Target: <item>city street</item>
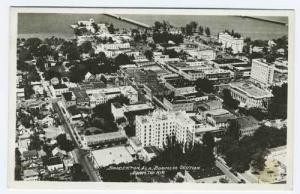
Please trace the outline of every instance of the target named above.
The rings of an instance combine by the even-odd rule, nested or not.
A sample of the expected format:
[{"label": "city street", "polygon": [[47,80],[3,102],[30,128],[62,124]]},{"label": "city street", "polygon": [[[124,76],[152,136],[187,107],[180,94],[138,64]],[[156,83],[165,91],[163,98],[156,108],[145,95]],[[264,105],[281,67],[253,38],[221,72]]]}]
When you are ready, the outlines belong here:
[{"label": "city street", "polygon": [[91,181],[98,182],[102,181],[101,180],[97,173],[90,162],[88,161],[87,154],[88,154],[87,151],[80,149],[80,145],[75,137],[74,132],[73,134],[73,129],[68,121],[64,115],[63,115],[61,110],[58,104],[57,103],[53,103],[53,107],[55,111],[59,114],[60,119],[61,119],[66,133],[69,134],[73,142],[75,143],[76,147],[73,153],[74,153],[75,161],[78,161],[83,167],[86,172],[89,176]]}]

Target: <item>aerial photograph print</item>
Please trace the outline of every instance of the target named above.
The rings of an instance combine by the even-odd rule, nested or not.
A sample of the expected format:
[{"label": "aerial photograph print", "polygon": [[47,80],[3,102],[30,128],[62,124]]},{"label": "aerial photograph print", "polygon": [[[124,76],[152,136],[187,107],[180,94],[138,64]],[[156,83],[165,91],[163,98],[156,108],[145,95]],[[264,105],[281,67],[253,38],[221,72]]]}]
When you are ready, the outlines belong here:
[{"label": "aerial photograph print", "polygon": [[229,10],[214,10],[138,9],[125,12],[127,8],[119,9],[101,9],[63,8],[16,8],[11,9],[12,21],[11,49],[13,74],[11,78],[13,91],[11,100],[14,105],[10,110],[12,117],[10,128],[10,150],[11,180],[14,184],[31,183],[31,189],[37,183],[100,182],[96,184],[115,183],[164,183],[168,185],[183,185],[188,182],[197,185],[213,184],[217,185],[252,185],[283,186],[291,184],[292,170],[292,140],[289,135],[294,130],[291,121],[289,98],[291,77],[289,72],[294,65],[291,56],[293,52],[290,42],[293,12],[283,11],[262,10],[254,12],[250,10],[241,10],[233,12]]}]

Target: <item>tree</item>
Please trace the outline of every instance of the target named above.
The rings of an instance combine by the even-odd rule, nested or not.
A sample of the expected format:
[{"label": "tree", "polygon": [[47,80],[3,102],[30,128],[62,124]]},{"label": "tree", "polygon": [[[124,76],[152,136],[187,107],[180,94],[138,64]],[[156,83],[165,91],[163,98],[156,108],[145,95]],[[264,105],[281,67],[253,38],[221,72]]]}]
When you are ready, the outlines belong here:
[{"label": "tree", "polygon": [[204,79],[200,78],[196,80],[195,84],[196,86],[196,90],[200,92],[203,92],[210,93],[214,92],[214,88],[212,82],[209,80],[205,78]]},{"label": "tree", "polygon": [[227,136],[232,138],[233,139],[238,140],[241,134],[240,130],[240,126],[237,120],[233,119],[229,120],[229,126],[226,132],[226,134]]},{"label": "tree", "polygon": [[210,133],[205,133],[202,138],[203,145],[212,149],[215,145],[215,141],[213,135]]},{"label": "tree", "polygon": [[132,62],[128,55],[122,53],[120,54],[116,57],[114,61],[117,68],[121,65],[129,64],[132,63]]},{"label": "tree", "polygon": [[24,46],[28,48],[29,53],[34,54],[32,55],[37,56],[39,52],[39,46],[41,45],[42,41],[38,38],[29,38],[25,41]]},{"label": "tree", "polygon": [[232,98],[231,94],[229,89],[224,89],[223,92],[223,98],[224,102],[223,100],[224,105],[228,107],[228,108],[237,109],[240,102],[239,101]]},{"label": "tree", "polygon": [[79,59],[80,54],[78,48],[76,44],[70,41],[68,42],[64,42],[60,48],[64,55],[66,55],[69,60],[75,60]]},{"label": "tree", "polygon": [[265,164],[266,159],[265,158],[268,152],[264,150],[261,150],[257,152],[251,156],[252,162],[251,161],[251,166],[253,167],[255,171],[260,171],[264,170]]},{"label": "tree", "polygon": [[154,30],[157,31],[158,31],[162,28],[163,24],[161,22],[157,21],[155,21],[154,24]]},{"label": "tree", "polygon": [[202,26],[199,26],[199,35],[203,35],[204,29]]},{"label": "tree", "polygon": [[80,164],[76,163],[71,167],[71,173],[72,181],[89,181],[89,177],[85,171],[84,173],[82,166]]},{"label": "tree", "polygon": [[82,43],[79,47],[79,52],[82,53],[90,53],[92,49],[92,45],[90,41],[86,41]]},{"label": "tree", "polygon": [[185,28],[186,35],[192,35],[193,33],[193,29],[192,25],[188,24],[187,24]]},{"label": "tree", "polygon": [[117,29],[115,29],[113,24],[110,24],[107,29],[108,29],[108,30],[110,34],[114,34],[116,30]]},{"label": "tree", "polygon": [[144,54],[145,54],[145,55],[148,60],[152,60],[153,58],[153,52],[150,50],[146,50]]},{"label": "tree", "polygon": [[193,32],[195,32],[197,28],[198,25],[197,22],[193,21],[191,22],[190,23],[190,24],[192,28]]},{"label": "tree", "polygon": [[99,26],[97,24],[93,22],[92,25],[95,30],[95,32],[98,32],[99,30]]},{"label": "tree", "polygon": [[61,134],[56,137],[57,143],[60,149],[64,150],[64,151],[68,152],[72,151],[75,147],[73,142],[72,141],[67,139],[66,134]]},{"label": "tree", "polygon": [[46,80],[48,81],[55,77],[59,79],[61,78],[61,74],[56,70],[52,69],[50,69],[44,72],[45,81]]},{"label": "tree", "polygon": [[286,119],[287,117],[287,110],[288,86],[285,82],[280,88],[279,86],[275,86],[272,88],[272,92],[273,96],[270,101],[268,108],[268,114],[270,118],[275,119],[279,118],[280,119]]},{"label": "tree", "polygon": [[211,28],[207,27],[205,29],[205,34],[209,37],[211,34],[210,29]]}]

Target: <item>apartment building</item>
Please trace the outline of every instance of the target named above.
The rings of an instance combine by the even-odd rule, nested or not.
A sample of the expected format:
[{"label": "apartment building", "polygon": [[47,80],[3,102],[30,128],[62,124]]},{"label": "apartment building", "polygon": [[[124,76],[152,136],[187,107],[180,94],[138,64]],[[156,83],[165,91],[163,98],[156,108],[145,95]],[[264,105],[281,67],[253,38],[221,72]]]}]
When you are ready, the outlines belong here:
[{"label": "apartment building", "polygon": [[242,53],[244,44],[244,39],[242,38],[238,38],[231,35],[225,32],[226,33],[221,32],[220,34],[219,32],[219,37],[218,41],[223,44],[222,45],[223,49],[228,48],[232,48],[232,52],[233,54]]}]

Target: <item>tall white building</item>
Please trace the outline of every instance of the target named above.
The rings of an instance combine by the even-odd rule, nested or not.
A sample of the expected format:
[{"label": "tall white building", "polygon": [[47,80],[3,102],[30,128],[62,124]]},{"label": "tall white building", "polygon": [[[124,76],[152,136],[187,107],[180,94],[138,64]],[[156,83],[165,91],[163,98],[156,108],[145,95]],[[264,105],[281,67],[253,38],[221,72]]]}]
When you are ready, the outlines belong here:
[{"label": "tall white building", "polygon": [[221,32],[220,34],[219,32],[219,42],[223,44],[222,45],[223,49],[228,48],[232,48],[232,53],[236,54],[238,53],[242,53],[244,44],[244,40],[241,36],[241,38],[234,37],[229,34],[225,32],[226,33]]},{"label": "tall white building", "polygon": [[168,112],[160,110],[155,110],[152,115],[140,116],[136,116],[136,135],[139,140],[142,144],[143,147],[148,146],[155,146],[161,148],[163,148],[167,141],[168,136],[175,136],[177,141],[183,144],[191,143],[192,144],[194,143],[195,133],[195,121],[190,118],[185,112],[177,111],[179,112]]},{"label": "tall white building", "polygon": [[267,63],[265,60],[261,59],[253,59],[252,62],[251,73],[250,77],[253,82],[258,83],[263,87],[265,87],[270,85],[273,83],[273,79],[275,66],[274,64]]}]

